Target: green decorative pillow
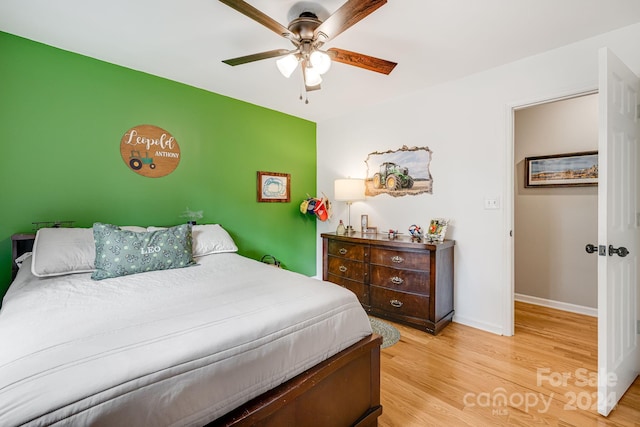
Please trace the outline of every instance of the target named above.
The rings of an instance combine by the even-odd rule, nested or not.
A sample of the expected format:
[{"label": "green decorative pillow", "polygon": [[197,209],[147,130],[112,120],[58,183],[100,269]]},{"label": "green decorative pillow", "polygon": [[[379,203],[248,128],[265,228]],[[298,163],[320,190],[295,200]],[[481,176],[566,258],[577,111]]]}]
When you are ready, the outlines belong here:
[{"label": "green decorative pillow", "polygon": [[195,264],[192,253],[192,224],[184,224],[166,229],[147,232],[137,232],[121,229],[117,226],[109,224],[95,223],[93,227],[96,254],[95,263],[96,269],[92,275],[92,279],[97,280],[150,271],[180,268]]}]

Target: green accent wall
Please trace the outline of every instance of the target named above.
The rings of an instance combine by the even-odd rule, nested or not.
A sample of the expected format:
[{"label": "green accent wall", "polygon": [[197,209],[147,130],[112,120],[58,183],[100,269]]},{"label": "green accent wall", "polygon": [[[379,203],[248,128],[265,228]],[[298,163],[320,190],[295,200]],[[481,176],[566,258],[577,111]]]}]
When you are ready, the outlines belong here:
[{"label": "green accent wall", "polygon": [[[34,221],[75,220],[75,226],[89,227],[96,221],[127,225],[173,225],[187,221],[181,217],[186,208],[205,214],[199,223],[220,223],[234,238],[242,255],[259,260],[264,254],[274,254],[287,269],[309,275],[315,275],[316,222],[313,217],[299,213],[299,203],[316,189],[316,124],[311,122],[172,81],[118,66],[0,32],[0,286],[0,297],[6,292],[11,276],[11,235],[18,232],[30,232]],[[146,178],[130,170],[120,156],[120,139],[127,130],[139,124],[156,125],[172,133],[180,147],[182,159],[174,172],[162,178]],[[257,203],[256,171],[291,173],[291,203]]]}]

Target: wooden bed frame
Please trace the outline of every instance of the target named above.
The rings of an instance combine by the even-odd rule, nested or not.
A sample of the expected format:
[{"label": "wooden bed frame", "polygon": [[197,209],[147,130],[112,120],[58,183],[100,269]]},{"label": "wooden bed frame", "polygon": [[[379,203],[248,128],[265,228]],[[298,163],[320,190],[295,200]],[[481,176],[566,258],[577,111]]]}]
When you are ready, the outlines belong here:
[{"label": "wooden bed frame", "polygon": [[380,402],[380,346],[383,339],[377,335],[371,335],[278,387],[265,393],[208,425],[212,427],[225,426],[353,426],[363,427],[377,426],[377,418],[383,411]]},{"label": "wooden bed frame", "polygon": [[[364,338],[346,349],[275,388],[257,397],[207,425],[207,427],[232,426],[236,427],[245,426],[346,426],[369,427],[377,426],[377,419],[382,412],[380,401],[380,346],[383,338],[375,334]],[[31,234],[14,234],[12,238],[12,268],[16,271],[14,260],[23,253],[31,250],[35,236]]]}]

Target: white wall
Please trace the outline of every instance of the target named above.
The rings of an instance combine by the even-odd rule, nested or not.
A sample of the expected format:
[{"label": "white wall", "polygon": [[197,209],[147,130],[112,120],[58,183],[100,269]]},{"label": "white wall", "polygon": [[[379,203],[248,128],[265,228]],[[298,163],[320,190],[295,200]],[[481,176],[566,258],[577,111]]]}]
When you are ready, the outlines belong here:
[{"label": "white wall", "polygon": [[597,244],[598,187],[526,188],[524,157],[598,150],[598,94],[585,96],[532,106],[515,111],[515,130],[514,159],[516,167],[514,204],[515,208],[514,238],[515,242],[515,291],[518,297],[527,296],[544,299],[546,304],[564,303],[587,308],[597,308],[597,255],[585,253],[584,247],[588,243]]},{"label": "white wall", "polygon": [[[352,205],[352,223],[363,213],[369,214],[370,223],[382,229],[391,227],[404,230],[414,222],[425,226],[432,217],[449,217],[452,222],[447,238],[456,239],[455,262],[455,321],[498,333],[510,333],[507,298],[512,292],[512,279],[509,264],[512,248],[508,235],[512,225],[512,107],[596,88],[598,75],[597,49],[606,45],[640,75],[640,23],[626,28],[432,88],[345,116],[318,123],[318,195],[323,191],[331,198],[333,194],[333,180],[340,177],[364,177],[366,172],[364,161],[369,152],[408,146],[428,146],[433,152],[431,170],[434,180],[434,194],[394,198],[382,195]],[[347,218],[344,203],[335,201],[333,221],[318,224],[318,232],[334,231],[339,218]],[[500,199],[500,210],[484,210],[485,197]],[[321,241],[318,237],[318,272],[321,272]]]}]

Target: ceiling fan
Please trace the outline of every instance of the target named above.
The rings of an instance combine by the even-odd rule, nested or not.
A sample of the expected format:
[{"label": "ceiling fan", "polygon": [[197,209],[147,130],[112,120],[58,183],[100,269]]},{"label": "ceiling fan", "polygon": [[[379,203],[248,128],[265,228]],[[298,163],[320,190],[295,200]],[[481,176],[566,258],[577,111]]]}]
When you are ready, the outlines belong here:
[{"label": "ceiling fan", "polygon": [[354,66],[388,75],[397,64],[393,62],[338,48],[331,48],[327,50],[321,50],[322,46],[385,4],[388,0],[348,0],[338,10],[322,22],[312,10],[303,12],[285,27],[243,0],[220,0],[220,1],[287,39],[295,46],[292,50],[278,49],[225,60],[222,62],[234,66],[270,58],[280,57],[277,62],[278,69],[285,77],[289,77],[300,63],[306,91],[318,90],[322,81],[321,75],[328,71],[332,61]]}]

